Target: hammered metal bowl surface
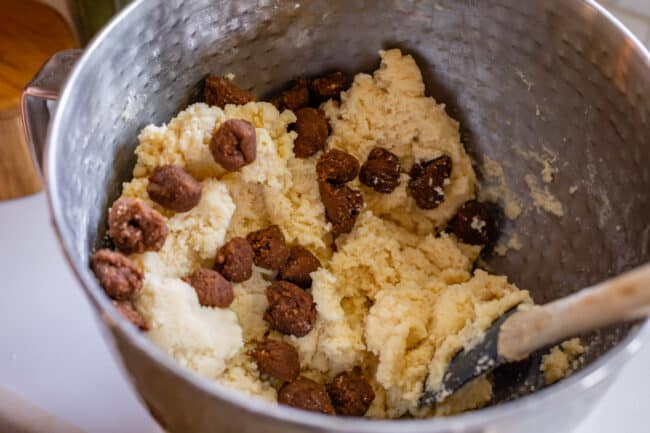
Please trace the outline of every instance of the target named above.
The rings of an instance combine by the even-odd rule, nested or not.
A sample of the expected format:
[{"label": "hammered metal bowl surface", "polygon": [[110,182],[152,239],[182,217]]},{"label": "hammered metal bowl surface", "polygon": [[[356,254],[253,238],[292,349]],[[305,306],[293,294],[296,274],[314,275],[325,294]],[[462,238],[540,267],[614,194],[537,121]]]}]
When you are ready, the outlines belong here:
[{"label": "hammered metal bowl surface", "polygon": [[[524,211],[516,221],[505,220],[504,239],[516,232],[524,248],[484,258],[493,272],[505,273],[522,288],[530,289],[537,302],[547,302],[650,259],[650,146],[645,142],[650,133],[650,71],[647,53],[590,1],[447,0],[429,1],[386,0],[234,1],[194,0],[140,0],[128,8],[93,44],[75,70],[64,93],[51,130],[46,161],[46,175],[53,214],[67,254],[92,298],[105,314],[126,365],[152,411],[174,431],[478,431],[495,424],[503,433],[527,425],[530,431],[539,431],[539,417],[514,420],[513,406],[524,413],[555,407],[553,419],[545,418],[544,427],[564,431],[595,397],[574,403],[576,390],[604,389],[601,379],[587,386],[584,373],[539,393],[509,404],[452,419],[390,423],[328,419],[251,402],[217,386],[207,384],[182,371],[118,320],[88,269],[88,253],[102,241],[106,209],[130,174],[138,133],[146,124],[166,122],[186,104],[197,83],[208,73],[235,73],[237,83],[263,98],[294,77],[314,75],[337,68],[353,73],[372,70],[378,65],[378,49],[398,47],[413,55],[422,69],[429,94],[447,105],[449,114],[461,122],[463,139],[481,174],[485,155],[503,164],[507,186],[521,198]],[[561,218],[533,207],[525,176],[541,173],[540,159],[529,155],[545,155],[554,160],[555,180],[545,186],[565,207]],[[588,335],[589,361],[603,354],[627,336],[629,325]],[[567,400],[563,408],[549,402],[549,391],[558,401]],[[614,352],[606,362],[618,366]]]}]

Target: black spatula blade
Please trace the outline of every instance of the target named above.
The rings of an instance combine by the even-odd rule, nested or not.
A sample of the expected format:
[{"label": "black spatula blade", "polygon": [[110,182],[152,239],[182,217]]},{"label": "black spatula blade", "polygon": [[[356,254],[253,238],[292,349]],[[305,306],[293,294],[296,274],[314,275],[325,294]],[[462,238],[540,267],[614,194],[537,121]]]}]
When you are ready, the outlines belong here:
[{"label": "black spatula blade", "polygon": [[507,361],[498,354],[498,339],[502,324],[515,312],[516,307],[507,312],[491,325],[486,332],[482,340],[469,349],[459,352],[451,361],[446,371],[442,382],[437,389],[424,392],[419,399],[419,407],[423,408],[441,402],[472,380],[486,373],[507,362]]}]

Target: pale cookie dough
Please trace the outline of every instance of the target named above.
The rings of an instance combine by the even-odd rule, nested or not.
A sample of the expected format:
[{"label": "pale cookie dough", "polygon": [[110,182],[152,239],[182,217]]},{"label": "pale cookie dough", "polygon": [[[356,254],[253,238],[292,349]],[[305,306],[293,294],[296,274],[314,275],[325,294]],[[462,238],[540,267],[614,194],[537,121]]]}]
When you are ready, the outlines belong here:
[{"label": "pale cookie dough", "polygon": [[[401,159],[403,172],[400,185],[392,194],[373,194],[369,188],[361,185],[368,207],[378,216],[392,221],[421,235],[431,233],[445,224],[464,202],[474,197],[476,181],[471,163],[460,140],[459,124],[446,114],[444,104],[438,104],[433,98],[425,96],[425,89],[420,70],[411,56],[403,56],[399,50],[380,51],[382,59],[381,67],[372,75],[358,74],[350,90],[342,95],[340,104],[330,100],[323,107],[332,128],[332,134],[329,139],[329,146],[349,152],[363,163],[374,146],[387,148]],[[406,193],[409,171],[414,162],[428,161],[444,154],[452,159],[453,167],[450,182],[444,189],[445,201],[435,209],[423,210],[416,207],[415,200]]]},{"label": "pale cookie dough", "polygon": [[182,365],[195,371],[205,377],[212,379],[218,378],[225,369],[227,361],[238,353],[243,346],[243,339],[237,316],[232,310],[204,307],[200,305],[195,291],[191,286],[179,279],[165,277],[147,272],[142,290],[135,302],[138,309],[150,326],[148,333],[149,338]]},{"label": "pale cookie dough", "polygon": [[[383,146],[400,156],[403,171],[401,184],[392,194],[379,194],[353,180],[349,186],[362,190],[366,204],[352,232],[337,238],[337,251],[333,253],[331,231],[319,194],[315,168],[318,157],[295,159],[292,148],[297,134],[288,130],[297,117],[289,110],[281,112],[265,101],[219,109],[201,103],[190,106],[166,125],[146,127],[140,135],[133,180],[124,184],[123,196],[138,198],[164,215],[170,232],[161,251],[129,256],[145,273],[144,289],[133,301],[150,325],[149,338],[182,365],[210,379],[270,401],[277,401],[276,386],[262,377],[247,351],[266,336],[285,339],[299,351],[302,375],[326,384],[338,373],[359,367],[372,385],[376,396],[366,416],[382,418],[447,415],[481,407],[490,401],[493,387],[486,376],[476,380],[433,409],[418,410],[416,400],[425,387],[436,388],[453,354],[476,340],[495,319],[518,303],[532,303],[528,293],[508,283],[506,277],[494,276],[473,267],[481,247],[464,244],[442,230],[464,202],[475,198],[476,177],[460,139],[457,123],[446,114],[444,106],[425,96],[421,73],[412,58],[394,50],[381,52],[382,64],[373,75],[357,74],[351,89],[341,95],[341,103],[329,101],[322,106],[333,128],[328,145],[353,154],[362,164],[373,146]],[[254,266],[252,278],[233,285],[234,301],[228,309],[201,307],[193,288],[180,279],[202,266],[212,268],[217,249],[230,239],[272,225],[279,225],[289,244],[309,248],[321,261],[322,267],[311,274],[318,315],[314,329],[304,337],[281,336],[262,318],[267,307],[266,288],[275,276],[272,272]],[[158,165],[179,164],[204,185],[200,203],[187,213],[174,213],[157,206],[147,195],[147,178]],[[257,159],[237,172],[228,173],[214,161],[208,147],[213,134],[226,119],[246,119],[256,127]],[[434,210],[420,210],[406,191],[411,164],[446,154],[454,162],[450,182],[444,186],[445,201]]]},{"label": "pale cookie dough", "polygon": [[540,369],[543,373],[547,384],[552,384],[569,375],[579,367],[579,358],[585,351],[579,338],[574,338],[564,342],[557,346],[553,347],[549,353],[543,356]]},{"label": "pale cookie dough", "polygon": [[[166,220],[169,231],[166,241],[161,251],[132,255],[131,259],[140,264],[146,273],[180,278],[187,275],[203,264],[209,265],[214,259],[216,249],[224,243],[227,228],[234,211],[235,206],[225,185],[217,180],[208,179],[203,182],[203,192],[199,204],[188,212],[175,214]],[[127,188],[128,193],[133,194],[132,190]],[[142,191],[146,194],[146,188]]]}]

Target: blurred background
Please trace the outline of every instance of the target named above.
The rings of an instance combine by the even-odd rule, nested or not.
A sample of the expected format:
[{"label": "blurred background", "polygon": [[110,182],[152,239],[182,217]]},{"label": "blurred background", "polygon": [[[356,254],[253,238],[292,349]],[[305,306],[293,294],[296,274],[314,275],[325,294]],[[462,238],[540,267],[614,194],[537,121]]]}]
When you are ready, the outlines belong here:
[{"label": "blurred background", "polygon": [[75,28],[79,41],[83,44],[87,42],[115,13],[128,4],[132,0],[55,0],[51,2],[60,10],[71,18],[74,23]]},{"label": "blurred background", "polygon": [[618,18],[643,42],[648,46],[650,43],[650,0],[604,0],[599,2],[606,7]]},{"label": "blurred background", "polygon": [[[131,389],[101,334],[89,305],[64,261],[49,223],[47,208],[38,177],[23,137],[19,108],[21,91],[46,60],[59,50],[84,46],[111,17],[131,1],[124,0],[0,0],[0,270],[2,294],[0,300],[0,432],[162,433]],[[577,431],[568,433],[608,433],[619,431],[630,433],[647,433],[647,391],[650,387],[647,365],[650,361],[650,344],[621,373],[620,378]],[[602,0],[603,4],[616,16],[646,45],[650,45],[650,0]]]}]

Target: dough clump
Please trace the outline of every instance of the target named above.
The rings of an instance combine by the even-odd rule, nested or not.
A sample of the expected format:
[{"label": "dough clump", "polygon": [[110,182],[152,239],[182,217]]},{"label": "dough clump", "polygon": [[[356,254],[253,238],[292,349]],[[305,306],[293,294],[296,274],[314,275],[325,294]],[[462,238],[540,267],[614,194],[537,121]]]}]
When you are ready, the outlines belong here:
[{"label": "dough clump", "polygon": [[[476,198],[476,176],[460,139],[459,124],[445,113],[445,106],[426,96],[421,73],[412,57],[395,49],[381,52],[381,67],[372,75],[358,73],[348,90],[320,105],[331,127],[326,150],[339,149],[365,162],[373,148],[381,147],[398,156],[401,166],[398,186],[389,193],[380,193],[354,179],[347,185],[362,192],[365,204],[351,232],[334,238],[319,193],[316,165],[319,155],[298,159],[293,152],[296,134],[289,126],[296,121],[296,114],[263,101],[220,107],[199,103],[190,106],[165,125],[146,127],[140,134],[132,180],[124,184],[122,197],[138,198],[164,216],[170,233],[160,251],[129,255],[144,273],[144,286],[133,302],[150,326],[149,338],[179,363],[205,377],[270,401],[277,401],[279,387],[261,374],[249,351],[263,338],[279,339],[295,347],[300,357],[300,376],[327,385],[339,374],[355,369],[364,373],[374,391],[374,399],[365,416],[381,418],[448,415],[485,406],[493,394],[489,378],[480,377],[434,409],[419,410],[416,403],[423,389],[437,387],[450,360],[459,350],[475,341],[494,320],[515,305],[532,302],[528,293],[509,283],[507,278],[473,268],[482,246],[464,244],[443,230],[464,203]],[[249,280],[233,283],[234,300],[228,308],[202,307],[193,288],[182,279],[200,267],[214,269],[216,251],[232,238],[245,236],[276,224],[283,233],[289,247],[299,246],[309,250],[321,264],[306,286],[316,305],[317,317],[310,333],[301,337],[280,334],[263,318],[268,307],[267,288],[275,276],[274,272],[254,265]],[[178,164],[203,185],[199,204],[187,212],[174,213],[154,203],[147,194],[148,178],[158,165]],[[256,127],[256,160],[230,173],[213,160],[209,146],[214,132],[228,119],[244,119]],[[451,159],[453,169],[444,186],[444,201],[434,209],[420,209],[407,190],[411,166],[446,155]],[[549,368],[547,378],[557,375]]]}]

